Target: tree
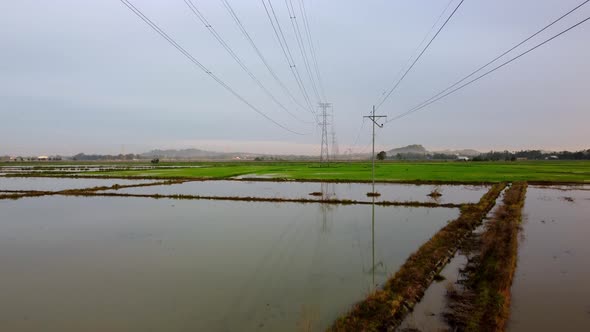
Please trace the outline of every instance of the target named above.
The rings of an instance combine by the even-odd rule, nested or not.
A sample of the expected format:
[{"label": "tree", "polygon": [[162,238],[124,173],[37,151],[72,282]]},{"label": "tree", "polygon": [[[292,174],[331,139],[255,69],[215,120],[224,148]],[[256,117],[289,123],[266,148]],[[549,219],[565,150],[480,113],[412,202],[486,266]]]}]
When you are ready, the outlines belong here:
[{"label": "tree", "polygon": [[385,160],[387,156],[387,155],[385,151],[382,151],[380,152],[376,155],[378,160]]},{"label": "tree", "polygon": [[151,163],[154,164],[158,164],[159,162],[159,158],[155,158],[151,160]]}]

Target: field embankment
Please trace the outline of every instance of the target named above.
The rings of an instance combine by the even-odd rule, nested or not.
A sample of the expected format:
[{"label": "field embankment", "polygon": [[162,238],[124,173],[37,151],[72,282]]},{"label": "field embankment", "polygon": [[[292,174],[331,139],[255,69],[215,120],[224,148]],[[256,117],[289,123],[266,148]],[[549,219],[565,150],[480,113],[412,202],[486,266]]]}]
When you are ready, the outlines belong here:
[{"label": "field embankment", "polygon": [[399,324],[405,315],[422,296],[436,274],[440,271],[453,255],[461,243],[481,222],[494,205],[496,200],[506,185],[502,183],[494,185],[480,200],[477,204],[469,204],[462,207],[460,216],[455,220],[449,223],[418,249],[418,251],[411,255],[394,276],[387,282],[383,288],[372,293],[363,301],[357,304],[345,315],[336,321],[330,330],[335,331],[378,331],[391,330]]},{"label": "field embankment", "polygon": [[504,331],[506,322],[509,316],[510,306],[510,290],[516,266],[518,251],[518,238],[522,217],[522,210],[526,194],[527,183],[514,183],[504,194],[502,205],[495,209],[491,220],[486,224],[484,233],[477,240],[474,253],[463,272],[464,278],[461,282],[461,290],[453,290],[449,292],[449,305],[451,312],[446,315],[450,324],[456,331]]}]

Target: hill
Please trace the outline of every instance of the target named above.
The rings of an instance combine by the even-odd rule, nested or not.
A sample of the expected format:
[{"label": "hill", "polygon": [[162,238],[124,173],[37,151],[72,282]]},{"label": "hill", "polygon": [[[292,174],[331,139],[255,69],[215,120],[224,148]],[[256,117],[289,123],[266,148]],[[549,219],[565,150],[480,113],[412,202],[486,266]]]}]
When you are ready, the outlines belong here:
[{"label": "hill", "polygon": [[430,153],[421,145],[416,144],[412,145],[409,145],[404,147],[391,149],[385,153],[390,156],[394,156],[398,154],[419,154],[424,155]]}]

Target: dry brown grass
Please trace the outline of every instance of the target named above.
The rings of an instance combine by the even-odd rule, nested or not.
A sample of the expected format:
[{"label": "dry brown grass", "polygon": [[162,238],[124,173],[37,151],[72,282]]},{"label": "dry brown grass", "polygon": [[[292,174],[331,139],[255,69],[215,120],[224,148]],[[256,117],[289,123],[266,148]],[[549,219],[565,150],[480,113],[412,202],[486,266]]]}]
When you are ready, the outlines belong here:
[{"label": "dry brown grass", "polygon": [[459,331],[503,331],[509,315],[510,303],[510,289],[516,267],[518,244],[518,239],[527,184],[523,183],[515,183],[505,193],[502,205],[495,210],[491,219],[486,225],[485,231],[479,239],[475,254],[470,259],[463,273],[465,278],[462,282],[465,290],[449,292],[449,304],[451,311],[447,316],[452,327]]}]

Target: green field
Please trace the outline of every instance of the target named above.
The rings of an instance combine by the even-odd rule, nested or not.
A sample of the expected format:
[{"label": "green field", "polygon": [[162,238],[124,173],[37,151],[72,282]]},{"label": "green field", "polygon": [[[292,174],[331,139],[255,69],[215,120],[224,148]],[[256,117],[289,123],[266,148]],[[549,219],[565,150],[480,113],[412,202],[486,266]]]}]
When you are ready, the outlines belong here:
[{"label": "green field", "polygon": [[[574,183],[590,183],[590,161],[524,161],[522,162],[378,162],[376,168],[376,180],[381,181],[404,182],[491,182],[514,181]],[[225,179],[237,176],[274,178],[279,179],[330,181],[371,181],[371,164],[367,162],[345,162],[333,163],[328,167],[320,167],[318,163],[304,162],[276,162],[272,163],[240,162],[196,162],[194,163],[161,163],[157,169],[149,170],[122,170],[86,173],[80,175],[119,177],[163,178],[204,179]],[[160,168],[163,166],[181,166],[178,168]],[[118,164],[122,166],[131,164]]]}]

